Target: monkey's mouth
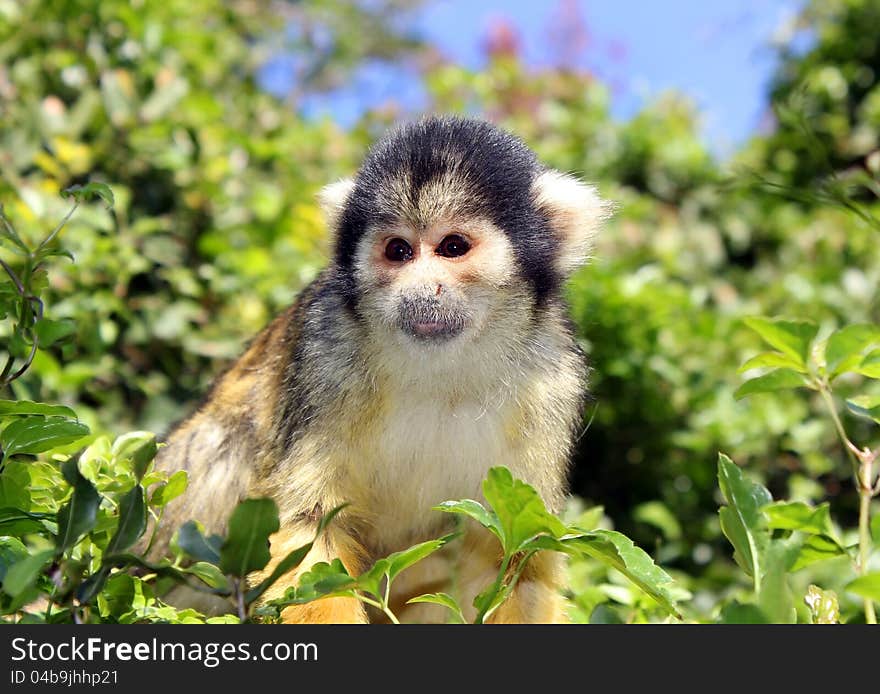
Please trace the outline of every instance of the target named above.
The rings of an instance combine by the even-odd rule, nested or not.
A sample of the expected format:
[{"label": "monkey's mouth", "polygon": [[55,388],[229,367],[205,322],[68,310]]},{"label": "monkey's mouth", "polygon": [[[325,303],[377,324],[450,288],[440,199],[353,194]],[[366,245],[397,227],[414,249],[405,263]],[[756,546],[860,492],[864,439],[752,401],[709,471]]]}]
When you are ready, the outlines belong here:
[{"label": "monkey's mouth", "polygon": [[431,342],[437,342],[449,340],[461,333],[464,328],[464,322],[460,320],[408,320],[403,323],[402,327],[403,331],[412,337],[420,341]]},{"label": "monkey's mouth", "polygon": [[461,331],[461,326],[443,321],[417,321],[410,324],[410,333],[415,337],[422,339],[442,339],[452,337]]},{"label": "monkey's mouth", "polygon": [[466,327],[467,321],[463,312],[452,309],[439,303],[432,298],[427,299],[417,298],[406,298],[401,304],[398,316],[398,325],[403,332],[421,342],[441,342],[450,340],[460,334]]}]

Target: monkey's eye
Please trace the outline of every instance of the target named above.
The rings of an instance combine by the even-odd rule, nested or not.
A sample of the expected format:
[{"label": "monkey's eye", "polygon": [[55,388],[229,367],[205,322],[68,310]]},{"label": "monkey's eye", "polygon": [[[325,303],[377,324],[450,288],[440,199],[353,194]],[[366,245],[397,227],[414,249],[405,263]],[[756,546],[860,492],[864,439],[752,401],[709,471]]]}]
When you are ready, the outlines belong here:
[{"label": "monkey's eye", "polygon": [[392,238],[387,242],[385,249],[385,255],[387,259],[393,262],[403,262],[412,259],[413,251],[410,245],[404,240],[400,238]]},{"label": "monkey's eye", "polygon": [[442,256],[451,258],[463,256],[470,250],[470,245],[461,235],[452,234],[443,239],[437,249],[437,253]]}]

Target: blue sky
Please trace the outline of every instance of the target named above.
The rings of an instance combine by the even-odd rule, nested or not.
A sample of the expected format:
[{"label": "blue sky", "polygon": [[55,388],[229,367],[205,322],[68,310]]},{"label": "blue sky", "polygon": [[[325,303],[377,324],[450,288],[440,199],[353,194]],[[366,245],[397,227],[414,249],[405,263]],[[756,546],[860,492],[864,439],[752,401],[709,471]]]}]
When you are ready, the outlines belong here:
[{"label": "blue sky", "polygon": [[[803,0],[551,0],[544,2],[521,0],[432,0],[416,16],[416,27],[449,58],[477,69],[484,63],[483,45],[490,28],[503,20],[516,28],[526,60],[535,66],[565,60],[586,66],[612,87],[612,113],[621,118],[632,116],[646,99],[672,88],[690,96],[700,109],[704,134],[712,149],[723,156],[758,129],[766,112],[766,87],[775,63],[770,41],[793,17]],[[373,65],[365,69],[348,88],[308,103],[308,110],[314,114],[328,113],[344,122],[353,119],[366,102],[377,104],[392,98],[417,108],[421,91],[406,72]],[[582,50],[576,55],[558,56],[554,39],[563,26],[585,37]]]}]

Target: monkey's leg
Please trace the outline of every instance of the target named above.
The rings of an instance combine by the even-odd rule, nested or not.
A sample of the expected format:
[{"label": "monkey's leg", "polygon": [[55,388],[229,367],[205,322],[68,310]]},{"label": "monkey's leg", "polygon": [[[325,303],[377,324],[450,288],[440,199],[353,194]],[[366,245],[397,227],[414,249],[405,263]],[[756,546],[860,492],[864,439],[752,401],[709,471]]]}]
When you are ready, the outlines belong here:
[{"label": "monkey's leg", "polygon": [[[319,538],[299,567],[284,575],[266,591],[261,600],[270,600],[282,597],[287,588],[298,583],[300,575],[318,562],[329,562],[338,557],[350,574],[357,577],[363,567],[365,553],[354,539],[339,529],[332,530],[328,529]],[[284,623],[367,623],[368,619],[363,604],[355,598],[345,597],[334,597],[285,608],[280,615]],[[314,527],[304,526],[281,530],[270,538],[271,561],[256,579],[256,583],[268,576],[278,563],[292,551],[310,542],[314,536]]]},{"label": "monkey's leg", "polygon": [[[512,624],[560,623],[565,621],[562,596],[559,591],[564,559],[563,555],[549,551],[541,551],[530,558],[511,594],[487,619],[487,623]],[[469,606],[474,596],[486,588],[496,579],[500,566],[499,548],[495,539],[484,537],[489,534],[478,531],[480,535],[466,543],[466,550],[462,557],[461,573],[462,603]],[[475,618],[475,611],[471,608],[464,613],[469,620]]]}]

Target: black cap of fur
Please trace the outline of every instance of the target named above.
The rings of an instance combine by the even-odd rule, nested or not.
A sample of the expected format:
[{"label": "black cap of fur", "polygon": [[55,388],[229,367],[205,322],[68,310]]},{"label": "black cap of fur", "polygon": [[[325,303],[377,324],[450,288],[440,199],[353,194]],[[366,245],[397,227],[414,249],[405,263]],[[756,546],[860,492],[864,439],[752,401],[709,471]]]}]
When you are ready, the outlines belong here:
[{"label": "black cap of fur", "polygon": [[[346,202],[340,218],[336,250],[337,265],[345,271],[350,270],[356,247],[368,224],[383,220],[377,202],[378,191],[405,172],[410,176],[413,200],[422,187],[447,170],[451,161],[456,162],[456,178],[467,181],[472,202],[466,212],[486,216],[509,236],[522,275],[532,284],[539,302],[558,289],[560,280],[553,268],[553,259],[557,244],[547,220],[535,207],[531,189],[534,179],[543,169],[535,155],[520,139],[485,121],[455,117],[431,117],[390,130],[369,152],[355,180],[355,187]],[[355,289],[352,285],[350,298],[354,299]]]}]

